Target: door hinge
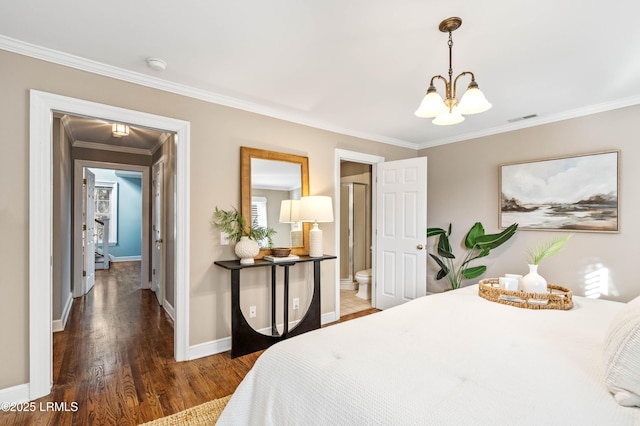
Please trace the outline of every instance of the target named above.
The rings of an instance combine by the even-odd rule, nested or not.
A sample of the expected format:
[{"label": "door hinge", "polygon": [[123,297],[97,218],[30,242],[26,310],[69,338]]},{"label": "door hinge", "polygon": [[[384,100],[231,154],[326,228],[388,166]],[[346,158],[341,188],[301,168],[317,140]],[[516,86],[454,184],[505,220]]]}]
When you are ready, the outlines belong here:
[{"label": "door hinge", "polygon": [[86,270],[83,270],[83,272],[82,276],[85,277],[86,277]]},{"label": "door hinge", "polygon": [[87,179],[83,179],[82,181],[83,185],[87,185]]},{"label": "door hinge", "polygon": [[83,224],[82,229],[84,231],[86,231],[87,227],[86,228],[86,224]]}]

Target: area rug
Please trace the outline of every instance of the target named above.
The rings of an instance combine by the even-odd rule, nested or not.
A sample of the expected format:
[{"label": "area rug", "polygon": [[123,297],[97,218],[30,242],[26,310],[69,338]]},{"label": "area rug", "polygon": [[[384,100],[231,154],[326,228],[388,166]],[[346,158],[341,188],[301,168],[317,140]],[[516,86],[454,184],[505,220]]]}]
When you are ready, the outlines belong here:
[{"label": "area rug", "polygon": [[140,426],[207,426],[214,425],[217,421],[231,396],[231,395],[225,397],[213,400],[177,413],[146,423]]}]

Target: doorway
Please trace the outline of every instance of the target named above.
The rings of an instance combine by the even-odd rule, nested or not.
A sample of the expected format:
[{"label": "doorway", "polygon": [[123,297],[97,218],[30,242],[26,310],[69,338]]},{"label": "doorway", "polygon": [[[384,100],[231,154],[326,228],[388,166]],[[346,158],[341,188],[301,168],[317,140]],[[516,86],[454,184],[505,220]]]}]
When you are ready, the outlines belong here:
[{"label": "doorway", "polygon": [[[341,315],[340,310],[343,300],[341,293],[342,288],[348,284],[347,280],[353,280],[357,272],[354,264],[351,270],[351,276],[348,275],[349,265],[346,266],[347,270],[343,270],[342,261],[343,250],[349,251],[342,234],[343,226],[342,212],[345,211],[342,204],[350,202],[343,191],[342,165],[346,163],[361,171],[356,175],[369,174],[366,180],[369,185],[367,189],[369,196],[369,217],[365,221],[364,235],[371,235],[368,244],[365,238],[365,250],[369,249],[369,263],[363,262],[372,271],[369,290],[370,298],[366,300],[356,298],[355,284],[350,284],[353,288],[354,311],[360,309],[355,302],[367,303],[368,307],[376,307],[376,297],[374,289],[375,257],[371,254],[375,252],[375,238],[372,238],[376,215],[374,207],[376,203],[375,191],[376,175],[376,164],[384,162],[384,157],[344,150],[337,149],[335,159],[336,183],[335,205],[336,211],[341,213],[337,217],[337,222],[335,228],[336,253],[340,253],[340,259],[341,265],[336,270],[335,309],[335,320],[339,320]],[[347,216],[344,220],[349,220]]]},{"label": "doorway", "polygon": [[340,165],[341,171],[339,224],[340,222],[340,250],[339,254],[341,303],[340,317],[371,308],[371,296],[370,285],[372,268],[371,235],[372,226],[371,217],[371,165],[351,162],[342,161]]},{"label": "doorway", "polygon": [[[78,160],[74,161],[74,204],[73,208],[74,214],[74,229],[79,231],[74,233],[73,251],[73,297],[80,297],[89,291],[83,278],[83,262],[77,261],[83,258],[83,248],[85,244],[83,240],[82,229],[82,210],[84,186],[81,178],[84,174],[84,169],[92,169],[101,175],[103,180],[95,179],[97,185],[107,188],[110,184],[117,203],[119,194],[117,182],[113,182],[116,178],[107,179],[97,171],[111,170],[114,176],[118,173],[122,175],[129,173],[140,175],[139,185],[140,193],[140,216],[136,219],[140,220],[139,236],[138,240],[141,264],[140,281],[143,288],[149,288],[149,250],[150,245],[149,224],[149,191],[144,189],[149,188],[150,174],[149,167],[100,161]],[[109,221],[110,245],[115,244],[117,240],[118,226],[118,214],[112,213]],[[119,207],[112,202],[110,208],[116,208],[116,213]],[[111,250],[111,255],[119,252]],[[120,206],[120,210],[122,211],[125,206]],[[134,238],[132,244],[136,243]]]},{"label": "doorway", "polygon": [[[340,164],[344,161],[371,165],[372,241],[371,280],[370,284],[372,308],[385,309],[426,294],[426,216],[427,208],[427,157],[419,157],[385,162],[384,157],[344,150],[336,149],[335,162],[335,191],[336,209],[340,212]],[[335,320],[340,319],[340,268],[336,268],[335,311]],[[335,236],[335,252],[340,254],[340,217],[336,215]]]},{"label": "doorway", "polygon": [[144,127],[175,133],[176,140],[176,226],[175,233],[176,271],[174,347],[174,356],[177,361],[189,360],[188,336],[189,332],[189,208],[189,167],[190,123],[185,121],[53,94],[34,90],[30,90],[30,121],[29,222],[29,399],[34,400],[50,393],[52,382],[52,268],[51,263],[53,234],[51,189],[52,185],[52,154],[53,114],[58,112],[82,116],[97,117],[113,122],[129,123]]}]

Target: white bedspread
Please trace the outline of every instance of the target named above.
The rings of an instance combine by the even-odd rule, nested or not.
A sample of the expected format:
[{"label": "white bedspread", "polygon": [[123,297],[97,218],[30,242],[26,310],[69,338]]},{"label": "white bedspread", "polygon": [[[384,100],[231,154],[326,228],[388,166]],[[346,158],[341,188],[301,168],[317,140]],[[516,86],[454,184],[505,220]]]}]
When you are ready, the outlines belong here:
[{"label": "white bedspread", "polygon": [[301,335],[274,345],[261,356],[235,392],[218,422],[222,425],[583,425],[640,425],[640,409],[620,407],[604,385],[602,359],[603,339],[612,318],[624,305],[620,303],[574,297],[574,307],[571,311],[529,310],[502,305],[479,298],[476,285],[442,294],[428,296],[382,312]]}]

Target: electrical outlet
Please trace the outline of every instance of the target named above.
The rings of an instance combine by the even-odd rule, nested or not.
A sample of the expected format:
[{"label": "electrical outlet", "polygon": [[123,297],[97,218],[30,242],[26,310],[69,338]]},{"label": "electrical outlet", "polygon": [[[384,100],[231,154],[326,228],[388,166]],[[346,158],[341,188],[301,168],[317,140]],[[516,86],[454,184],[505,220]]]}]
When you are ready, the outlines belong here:
[{"label": "electrical outlet", "polygon": [[293,310],[298,310],[299,308],[299,298],[293,298]]},{"label": "electrical outlet", "polygon": [[228,234],[224,232],[220,232],[220,244],[223,245],[229,245],[230,243],[229,235]]},{"label": "electrical outlet", "polygon": [[257,306],[250,306],[249,313],[250,318],[255,318],[257,314],[256,307]]}]

